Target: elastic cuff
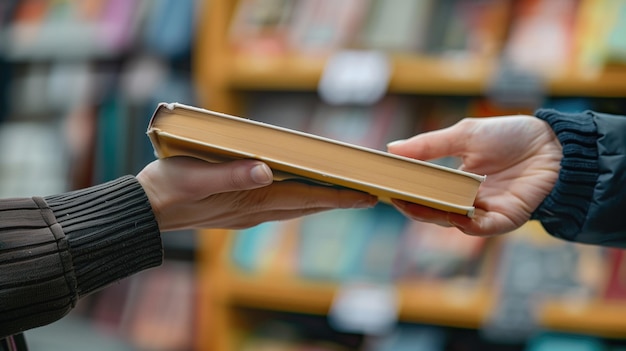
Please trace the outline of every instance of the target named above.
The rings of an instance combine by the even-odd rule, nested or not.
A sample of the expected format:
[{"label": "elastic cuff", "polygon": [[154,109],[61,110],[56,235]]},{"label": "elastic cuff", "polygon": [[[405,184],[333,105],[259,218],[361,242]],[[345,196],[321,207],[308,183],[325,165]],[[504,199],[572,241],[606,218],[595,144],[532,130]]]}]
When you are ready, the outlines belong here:
[{"label": "elastic cuff", "polygon": [[599,173],[598,169],[597,128],[593,118],[593,113],[589,111],[581,113],[563,113],[548,109],[537,110],[535,116],[549,123],[563,147],[563,155],[558,179],[552,191],[534,212],[530,218],[539,220],[547,231],[554,236],[567,240],[575,241],[583,226],[591,201]]},{"label": "elastic cuff", "polygon": [[138,181],[132,176],[127,176],[89,188],[44,198],[62,227],[68,240],[78,284],[78,292],[81,297],[100,289],[106,285],[148,268],[161,265],[163,257],[163,249],[158,225],[147,197]]}]

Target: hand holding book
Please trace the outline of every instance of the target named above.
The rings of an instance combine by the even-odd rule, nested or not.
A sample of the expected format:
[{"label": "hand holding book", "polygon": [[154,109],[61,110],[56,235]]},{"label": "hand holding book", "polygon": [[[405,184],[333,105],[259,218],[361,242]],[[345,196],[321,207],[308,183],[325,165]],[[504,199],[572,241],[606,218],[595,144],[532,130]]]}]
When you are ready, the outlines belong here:
[{"label": "hand holding book", "polygon": [[555,184],[559,173],[562,150],[560,142],[548,124],[538,118],[531,116],[512,116],[508,117],[478,118],[467,118],[448,128],[421,134],[409,139],[390,143],[388,147],[389,152],[408,157],[425,160],[434,159],[447,156],[459,156],[462,160],[461,170],[488,175],[478,192],[475,203],[476,209],[472,218],[399,200],[393,200],[394,205],[407,216],[417,220],[457,227],[465,233],[475,235],[494,235],[509,232],[519,227],[531,218],[532,214],[551,191]]},{"label": "hand holding book", "polygon": [[215,228],[238,229],[250,227],[266,221],[284,220],[333,209],[371,207],[377,202],[376,198],[365,193],[344,189],[336,189],[297,182],[272,182],[272,172],[264,163],[253,160],[243,160],[214,164],[188,157],[174,157],[155,161],[146,166],[137,176],[149,199],[161,231],[200,228]]}]

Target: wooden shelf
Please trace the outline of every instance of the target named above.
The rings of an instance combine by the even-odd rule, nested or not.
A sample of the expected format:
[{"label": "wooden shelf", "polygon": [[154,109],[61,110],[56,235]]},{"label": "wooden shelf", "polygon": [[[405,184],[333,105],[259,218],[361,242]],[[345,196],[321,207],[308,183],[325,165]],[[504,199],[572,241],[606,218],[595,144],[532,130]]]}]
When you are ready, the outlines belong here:
[{"label": "wooden shelf", "polygon": [[252,56],[236,56],[231,60],[227,78],[227,80],[232,88],[247,90],[314,90],[318,83],[324,68],[325,63],[325,59],[299,56],[260,57]]},{"label": "wooden shelf", "polygon": [[[484,91],[494,66],[485,60],[471,59],[443,59],[405,55],[396,55],[391,58],[393,69],[389,85],[389,90],[396,93],[416,93],[462,95],[473,95]],[[327,60],[322,57],[310,57],[297,55],[264,57],[239,55],[230,62],[230,68],[227,80],[232,88],[244,90],[292,90],[315,91],[322,74]]]},{"label": "wooden shelf", "polygon": [[626,301],[617,301],[613,302],[601,301],[592,301],[588,302],[574,301],[570,301],[566,300],[550,300],[545,302],[542,307],[539,315],[541,325],[551,329],[577,333],[588,334],[611,338],[626,338]]},{"label": "wooden shelf", "polygon": [[444,58],[404,55],[393,57],[393,73],[389,85],[389,91],[396,93],[416,94],[453,95],[473,95],[484,94],[498,66],[494,59],[486,58]]},{"label": "wooden shelf", "polygon": [[[488,316],[495,302],[494,291],[487,285],[471,286],[441,282],[414,281],[398,283],[397,287],[399,306],[399,317],[402,321],[465,328],[479,328]],[[278,311],[326,315],[340,286],[333,282],[308,280],[300,278],[266,274],[255,275],[244,273],[230,266],[225,279],[221,280],[223,295],[222,303],[226,305]],[[542,327],[557,331],[579,333],[614,338],[626,338],[626,302],[617,302],[549,300],[543,304],[539,313],[539,322]]]},{"label": "wooden shelf", "polygon": [[[229,305],[279,311],[324,315],[328,313],[340,283],[311,280],[295,277],[267,274],[254,274],[244,273],[232,267],[221,281],[224,294],[222,302]],[[399,308],[399,318],[404,321],[473,328],[479,327],[489,309],[491,298],[487,287],[479,288],[436,282],[408,282],[396,285]]]},{"label": "wooden shelf", "polygon": [[225,287],[225,303],[238,306],[277,310],[292,312],[323,315],[327,313],[337,290],[336,284],[328,282],[314,281],[292,277],[278,276],[270,274],[263,274],[255,275],[243,273],[231,267],[222,283]]},{"label": "wooden shelf", "polygon": [[584,75],[572,69],[565,73],[562,78],[552,80],[548,82],[548,90],[552,96],[573,96],[596,97],[626,97],[626,66],[616,66],[614,67],[608,67],[596,75]]},{"label": "wooden shelf", "polygon": [[[406,55],[393,55],[391,59],[393,70],[389,85],[389,91],[394,93],[440,95],[484,95],[498,67],[498,60],[487,58],[443,58]],[[226,79],[231,88],[242,90],[282,90],[315,91],[326,63],[326,58],[294,55],[280,56],[256,56],[238,55],[231,60]],[[567,70],[560,76],[547,81],[547,92],[553,96],[622,97],[626,97],[626,67],[610,67],[595,75],[586,76],[573,69]]]},{"label": "wooden shelf", "polygon": [[479,328],[487,316],[493,301],[493,292],[486,283],[473,286],[443,282],[421,281],[399,283],[398,288],[400,307],[400,319],[404,321],[456,327],[473,328]]}]

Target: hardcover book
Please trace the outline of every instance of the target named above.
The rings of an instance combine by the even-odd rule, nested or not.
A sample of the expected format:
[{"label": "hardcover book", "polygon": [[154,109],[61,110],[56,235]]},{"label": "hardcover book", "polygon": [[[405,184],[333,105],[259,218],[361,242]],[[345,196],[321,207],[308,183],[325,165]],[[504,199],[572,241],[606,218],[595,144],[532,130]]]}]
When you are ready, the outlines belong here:
[{"label": "hardcover book", "polygon": [[474,209],[473,203],[484,176],[392,154],[387,152],[368,148],[274,125],[177,103],[160,103],[149,122],[147,133],[151,141],[157,157],[187,156],[199,158],[211,162],[222,162],[235,159],[257,159],[263,161],[273,169],[276,180],[303,179],[325,185],[345,187],[375,195],[382,201],[388,202],[392,199],[399,199],[446,211],[472,216]]}]

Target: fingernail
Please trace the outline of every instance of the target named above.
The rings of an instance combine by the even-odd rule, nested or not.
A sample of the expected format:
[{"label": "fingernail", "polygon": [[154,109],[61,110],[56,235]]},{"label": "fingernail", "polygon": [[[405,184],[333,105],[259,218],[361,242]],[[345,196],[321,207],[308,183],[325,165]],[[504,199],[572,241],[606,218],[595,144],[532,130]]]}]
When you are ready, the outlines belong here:
[{"label": "fingernail", "polygon": [[251,176],[254,181],[260,184],[268,184],[272,182],[273,178],[272,172],[270,168],[265,164],[259,164],[255,166],[254,166],[251,171]]},{"label": "fingernail", "polygon": [[402,143],[405,142],[405,139],[400,139],[402,140],[397,140],[387,143],[386,146],[389,147],[397,145]]}]

